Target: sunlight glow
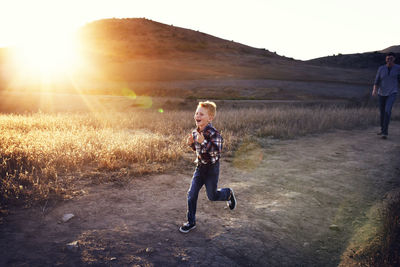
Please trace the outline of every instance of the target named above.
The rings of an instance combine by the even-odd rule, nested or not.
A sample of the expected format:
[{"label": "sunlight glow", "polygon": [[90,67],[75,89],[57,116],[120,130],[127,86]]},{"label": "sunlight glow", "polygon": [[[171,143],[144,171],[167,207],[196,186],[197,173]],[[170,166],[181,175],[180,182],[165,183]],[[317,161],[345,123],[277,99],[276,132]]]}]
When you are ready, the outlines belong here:
[{"label": "sunlight glow", "polygon": [[18,69],[18,71],[24,73],[24,76],[37,77],[47,80],[55,80],[72,72],[79,64],[79,55],[76,42],[72,35],[68,35],[64,36],[44,33],[37,37],[33,40],[27,41],[23,44],[18,46],[15,50],[14,57],[14,63]]},{"label": "sunlight glow", "polygon": [[[329,1],[307,0],[302,1],[290,0],[252,0],[248,1],[230,0],[191,2],[180,0],[163,1],[159,0],[136,1],[132,0],[67,0],[2,0],[0,11],[0,47],[13,45],[20,42],[21,38],[25,40],[25,35],[49,27],[61,32],[79,28],[90,21],[107,18],[123,18],[144,17],[167,24],[196,30],[225,39],[231,40],[251,46],[275,51],[279,54],[300,59],[308,59],[340,53],[352,53],[373,51],[393,45],[399,45],[399,34],[393,34],[393,29],[385,25],[398,25],[397,16],[391,16],[383,12],[378,12],[376,2],[372,0],[341,0]],[[400,0],[389,0],[384,3],[393,10],[398,10],[400,6]]]}]

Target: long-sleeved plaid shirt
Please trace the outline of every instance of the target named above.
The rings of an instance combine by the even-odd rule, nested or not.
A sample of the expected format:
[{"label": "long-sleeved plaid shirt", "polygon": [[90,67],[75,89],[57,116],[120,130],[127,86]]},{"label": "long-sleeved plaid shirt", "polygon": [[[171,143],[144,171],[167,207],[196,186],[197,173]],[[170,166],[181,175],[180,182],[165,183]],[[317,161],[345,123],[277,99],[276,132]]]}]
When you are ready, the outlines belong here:
[{"label": "long-sleeved plaid shirt", "polygon": [[202,143],[197,142],[197,137],[199,133],[198,133],[196,129],[192,131],[192,135],[195,141],[191,146],[192,150],[196,151],[197,156],[196,163],[201,164],[213,164],[219,160],[221,155],[223,144],[223,139],[219,132],[213,127],[210,122],[203,130],[204,140]]}]

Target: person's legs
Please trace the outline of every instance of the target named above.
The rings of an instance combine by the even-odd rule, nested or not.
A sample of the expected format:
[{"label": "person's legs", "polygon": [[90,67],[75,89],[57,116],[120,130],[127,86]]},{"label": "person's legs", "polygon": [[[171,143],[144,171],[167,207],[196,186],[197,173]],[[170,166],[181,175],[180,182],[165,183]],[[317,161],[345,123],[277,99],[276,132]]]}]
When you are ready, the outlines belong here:
[{"label": "person's legs", "polygon": [[381,133],[384,134],[384,128],[385,110],[387,96],[384,96],[378,95],[379,105],[380,117],[380,121]]},{"label": "person's legs", "polygon": [[193,175],[192,182],[190,188],[188,192],[188,208],[187,215],[189,224],[195,224],[196,220],[195,216],[196,212],[197,202],[199,192],[204,183],[202,177],[202,171],[200,167],[196,167],[195,171]]},{"label": "person's legs", "polygon": [[384,115],[383,130],[383,134],[388,135],[388,129],[390,121],[392,108],[394,103],[396,99],[397,94],[390,94],[386,99],[385,104]]},{"label": "person's legs", "polygon": [[219,176],[219,161],[214,164],[206,166],[207,170],[205,179],[205,184],[206,188],[207,196],[211,201],[228,201],[228,200],[230,196],[231,190],[232,189],[228,188],[217,189],[218,182]]}]

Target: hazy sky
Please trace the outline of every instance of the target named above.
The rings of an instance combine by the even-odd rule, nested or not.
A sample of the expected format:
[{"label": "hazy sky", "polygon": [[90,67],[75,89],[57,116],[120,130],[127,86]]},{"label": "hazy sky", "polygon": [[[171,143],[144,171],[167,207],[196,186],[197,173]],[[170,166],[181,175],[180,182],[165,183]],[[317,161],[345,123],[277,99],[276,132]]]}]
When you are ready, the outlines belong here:
[{"label": "hazy sky", "polygon": [[143,17],[164,23],[200,31],[219,37],[259,48],[264,48],[282,55],[299,59],[307,59],[341,53],[344,54],[380,50],[392,45],[400,45],[400,36],[398,10],[400,10],[400,0],[373,1],[369,0],[225,0],[204,0],[198,1],[182,0],[63,0],[0,0],[0,47],[18,43],[29,43],[42,36],[68,34],[90,21],[105,18]]}]

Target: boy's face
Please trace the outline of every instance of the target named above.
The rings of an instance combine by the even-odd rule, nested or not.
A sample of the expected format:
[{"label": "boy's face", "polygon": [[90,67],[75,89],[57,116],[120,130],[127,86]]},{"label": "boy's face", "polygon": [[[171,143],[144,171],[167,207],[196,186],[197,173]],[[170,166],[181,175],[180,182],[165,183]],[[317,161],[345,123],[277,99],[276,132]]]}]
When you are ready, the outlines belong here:
[{"label": "boy's face", "polygon": [[198,106],[195,113],[194,117],[196,124],[196,126],[201,130],[203,130],[207,124],[211,122],[213,118],[214,117],[210,116],[208,111],[206,108],[199,106]]}]

